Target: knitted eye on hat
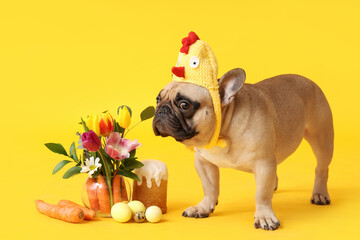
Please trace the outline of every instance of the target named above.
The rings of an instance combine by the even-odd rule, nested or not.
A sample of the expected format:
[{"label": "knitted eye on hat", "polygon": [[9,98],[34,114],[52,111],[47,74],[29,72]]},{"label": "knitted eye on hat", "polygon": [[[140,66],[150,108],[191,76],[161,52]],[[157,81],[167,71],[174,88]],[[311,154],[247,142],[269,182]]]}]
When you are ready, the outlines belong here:
[{"label": "knitted eye on hat", "polygon": [[209,45],[205,42],[199,39],[199,37],[193,32],[189,32],[188,37],[182,38],[182,46],[180,50],[178,61],[175,67],[172,68],[173,77],[173,81],[189,83],[195,84],[205,88],[209,91],[213,104],[216,121],[214,132],[210,142],[202,148],[211,148],[215,146],[225,147],[226,143],[223,139],[219,139],[221,124],[221,104],[219,92],[219,87],[217,75],[218,75],[218,65],[214,54]]}]

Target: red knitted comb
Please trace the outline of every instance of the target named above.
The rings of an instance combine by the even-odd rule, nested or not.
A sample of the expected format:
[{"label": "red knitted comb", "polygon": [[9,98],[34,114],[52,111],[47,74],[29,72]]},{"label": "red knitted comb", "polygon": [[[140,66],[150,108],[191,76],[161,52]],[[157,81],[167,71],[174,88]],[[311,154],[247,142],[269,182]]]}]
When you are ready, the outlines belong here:
[{"label": "red knitted comb", "polygon": [[194,44],[198,39],[199,41],[199,38],[196,33],[195,33],[191,31],[188,35],[188,37],[183,38],[182,41],[183,46],[181,47],[180,52],[187,54],[188,54],[189,48],[192,44]]},{"label": "red knitted comb", "polygon": [[183,66],[181,67],[174,67],[171,69],[172,73],[176,75],[177,77],[181,78],[185,78],[185,67]]}]

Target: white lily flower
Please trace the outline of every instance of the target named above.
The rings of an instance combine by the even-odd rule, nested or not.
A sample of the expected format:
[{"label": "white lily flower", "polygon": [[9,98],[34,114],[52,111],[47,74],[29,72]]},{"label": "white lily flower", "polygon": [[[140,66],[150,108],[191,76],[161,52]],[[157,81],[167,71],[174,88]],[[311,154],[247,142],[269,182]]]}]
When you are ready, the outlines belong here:
[{"label": "white lily flower", "polygon": [[102,164],[99,163],[100,159],[97,157],[94,161],[94,157],[90,157],[90,159],[86,159],[85,161],[85,165],[81,164],[82,170],[79,172],[84,172],[84,173],[88,172],[90,178],[92,178],[92,176],[94,173],[96,171],[101,168]]}]

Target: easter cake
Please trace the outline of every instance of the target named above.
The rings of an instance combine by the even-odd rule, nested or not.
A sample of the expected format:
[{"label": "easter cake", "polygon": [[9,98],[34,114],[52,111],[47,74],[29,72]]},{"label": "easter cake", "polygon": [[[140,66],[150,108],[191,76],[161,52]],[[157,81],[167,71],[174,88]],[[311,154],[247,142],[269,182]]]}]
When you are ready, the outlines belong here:
[{"label": "easter cake", "polygon": [[168,173],[167,169],[166,164],[160,161],[156,160],[144,160],[140,162],[143,162],[144,166],[135,170],[135,174],[142,180],[138,182],[134,181],[133,186],[133,200],[137,200],[143,203],[147,209],[149,206],[158,206],[162,210],[162,214],[167,212],[167,204],[166,206],[167,198],[167,191]]}]

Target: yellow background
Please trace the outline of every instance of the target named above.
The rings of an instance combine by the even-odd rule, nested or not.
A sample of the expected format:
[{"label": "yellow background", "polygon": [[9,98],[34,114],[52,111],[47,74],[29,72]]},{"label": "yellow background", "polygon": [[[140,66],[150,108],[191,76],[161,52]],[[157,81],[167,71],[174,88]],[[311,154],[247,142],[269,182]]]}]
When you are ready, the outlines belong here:
[{"label": "yellow background", "polygon": [[[0,168],[1,172],[1,238],[6,239],[237,239],[349,239],[358,237],[360,206],[359,148],[360,112],[359,103],[360,9],[358,1],[250,1],[193,1],[125,1],[105,0],[19,1],[14,0],[0,2],[1,156]],[[65,181],[61,177],[65,170],[52,177],[52,168],[63,158],[48,151],[43,144],[47,142],[61,142],[67,147],[76,139],[75,132],[80,129],[78,124],[80,117],[108,110],[114,113],[118,105],[126,104],[132,107],[134,115],[133,123],[138,122],[141,109],[154,104],[156,95],[171,78],[170,70],[176,63],[182,39],[192,29],[213,48],[218,61],[220,75],[235,67],[242,67],[247,73],[247,83],[253,83],[281,73],[297,73],[312,79],[322,88],[332,107],[335,127],[335,154],[330,168],[329,189],[332,200],[331,206],[316,206],[309,203],[314,177],[315,159],[308,144],[304,141],[297,152],[278,167],[279,189],[274,195],[273,204],[275,212],[282,224],[279,230],[270,232],[254,229],[253,224],[255,186],[253,175],[229,169],[221,169],[221,192],[218,206],[209,219],[191,219],[181,217],[182,210],[202,199],[202,187],[193,166],[193,155],[180,144],[169,138],[154,137],[150,120],[138,126],[128,137],[138,139],[144,145],[137,151],[140,159],[153,158],[166,162],[169,170],[168,212],[158,224],[120,224],[110,219],[80,224],[71,224],[49,218],[37,212],[34,205],[35,198],[53,202],[63,198],[80,202],[82,185],[87,175],[79,175]]]}]

